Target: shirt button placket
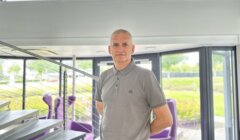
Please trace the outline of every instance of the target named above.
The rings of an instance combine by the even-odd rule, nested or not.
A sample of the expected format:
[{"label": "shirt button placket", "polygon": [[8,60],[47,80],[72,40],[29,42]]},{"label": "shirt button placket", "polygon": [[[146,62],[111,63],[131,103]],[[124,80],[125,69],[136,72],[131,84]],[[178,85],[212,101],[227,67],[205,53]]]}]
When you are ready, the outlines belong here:
[{"label": "shirt button placket", "polygon": [[118,96],[119,86],[119,76],[117,76],[117,79],[115,87],[116,89],[116,93]]}]

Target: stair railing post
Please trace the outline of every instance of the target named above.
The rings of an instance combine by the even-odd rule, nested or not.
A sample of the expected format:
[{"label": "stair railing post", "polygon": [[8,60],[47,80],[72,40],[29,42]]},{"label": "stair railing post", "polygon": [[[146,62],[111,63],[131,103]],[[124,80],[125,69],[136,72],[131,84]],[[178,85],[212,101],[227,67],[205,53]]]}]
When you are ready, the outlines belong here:
[{"label": "stair railing post", "polygon": [[63,121],[64,129],[65,131],[67,128],[67,117],[68,113],[67,115],[68,111],[68,108],[67,110],[68,106],[67,91],[67,73],[65,69],[64,74],[63,81],[64,79],[63,86],[64,86],[63,91],[63,119],[64,123]]}]

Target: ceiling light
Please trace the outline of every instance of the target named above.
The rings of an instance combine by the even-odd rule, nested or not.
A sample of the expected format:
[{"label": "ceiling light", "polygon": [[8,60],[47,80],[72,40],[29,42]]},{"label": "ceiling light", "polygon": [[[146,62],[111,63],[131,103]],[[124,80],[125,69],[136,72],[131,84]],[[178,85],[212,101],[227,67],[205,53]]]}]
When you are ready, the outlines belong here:
[{"label": "ceiling light", "polygon": [[148,47],[145,47],[145,50],[156,50],[156,47],[152,46]]},{"label": "ceiling light", "polygon": [[99,50],[97,50],[96,53],[99,54],[105,53],[105,51]]},{"label": "ceiling light", "polygon": [[56,55],[58,54],[50,50],[42,49],[26,49],[24,50],[29,51],[36,54],[43,55]]}]

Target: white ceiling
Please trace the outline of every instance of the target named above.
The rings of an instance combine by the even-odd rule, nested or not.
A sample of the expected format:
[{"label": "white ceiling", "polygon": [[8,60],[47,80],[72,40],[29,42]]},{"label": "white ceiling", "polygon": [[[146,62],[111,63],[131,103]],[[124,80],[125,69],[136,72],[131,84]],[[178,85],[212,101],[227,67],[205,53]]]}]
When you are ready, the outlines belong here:
[{"label": "white ceiling", "polygon": [[[4,2],[0,3],[0,41],[6,42],[26,50],[29,50],[40,55],[54,57],[70,57],[74,56],[81,57],[89,57],[108,56],[107,48],[111,32],[118,28],[123,28],[128,29],[132,33],[136,47],[136,54],[160,52],[205,46],[230,46],[239,44],[240,24],[240,0],[182,0],[178,1],[174,0],[152,0],[148,1],[140,0],[112,0],[90,0],[92,1],[83,0],[61,1],[53,0],[50,2]],[[25,55],[15,50],[7,48],[6,46],[0,46],[0,55],[5,55],[20,56]]]},{"label": "white ceiling", "polygon": [[[222,36],[194,36],[170,37],[164,38],[166,37],[144,38],[137,38],[134,40],[136,45],[135,54],[140,54],[158,52],[164,52],[168,51],[186,49],[199,47],[206,46],[215,46],[213,47],[222,46],[235,46],[238,42],[238,36],[230,35],[226,35]],[[94,57],[109,56],[108,51],[108,40],[106,37],[106,43],[101,45],[76,45],[77,43],[73,45],[41,45],[35,46],[29,45],[31,46],[25,45],[14,45],[15,42],[22,44],[18,41],[9,41],[5,42],[10,44],[20,48],[43,56],[50,57],[70,57],[74,56],[81,57]],[[0,45],[0,55],[15,56],[28,56],[26,54],[13,49],[6,46]]]}]

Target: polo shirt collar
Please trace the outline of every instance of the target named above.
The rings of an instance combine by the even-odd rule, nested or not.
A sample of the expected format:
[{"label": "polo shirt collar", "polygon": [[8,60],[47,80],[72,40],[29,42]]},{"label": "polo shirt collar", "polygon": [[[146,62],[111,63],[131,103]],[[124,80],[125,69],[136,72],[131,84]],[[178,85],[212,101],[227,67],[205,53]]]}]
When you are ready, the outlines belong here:
[{"label": "polo shirt collar", "polygon": [[122,76],[125,76],[135,68],[136,66],[133,59],[132,59],[129,65],[125,68],[123,70],[119,71],[115,68],[115,65],[113,68],[114,75],[117,75],[118,74]]}]

